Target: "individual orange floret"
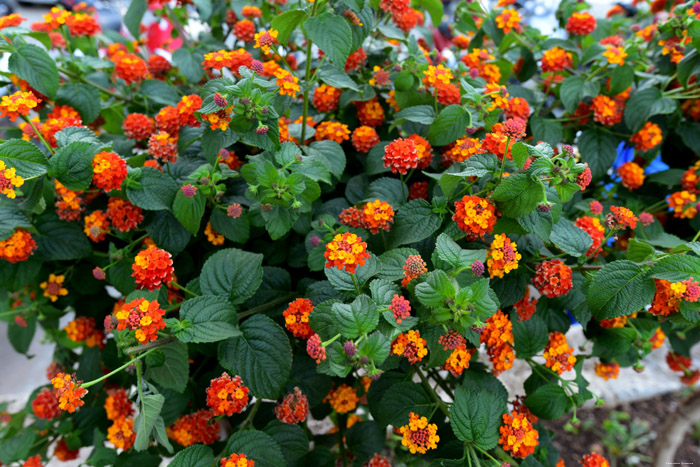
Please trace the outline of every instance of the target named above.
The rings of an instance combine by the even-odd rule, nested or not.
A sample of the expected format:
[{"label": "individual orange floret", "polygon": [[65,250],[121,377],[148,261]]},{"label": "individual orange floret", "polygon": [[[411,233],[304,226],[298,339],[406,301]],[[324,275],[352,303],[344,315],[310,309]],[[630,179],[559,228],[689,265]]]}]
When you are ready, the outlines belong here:
[{"label": "individual orange floret", "polygon": [[366,153],[379,143],[380,139],[375,129],[369,126],[360,126],[353,131],[351,141],[354,148],[361,153]]},{"label": "individual orange floret", "polygon": [[397,429],[402,436],[402,445],[409,449],[412,454],[419,453],[424,454],[431,449],[436,449],[440,438],[437,434],[437,425],[428,423],[428,419],[412,412],[409,412],[409,423]]},{"label": "individual orange floret", "polygon": [[207,444],[211,444],[217,441],[220,436],[220,424],[214,420],[214,415],[211,410],[203,409],[192,414],[182,415],[170,426],[166,430],[168,437],[185,447],[198,443]]},{"label": "individual orange floret", "polygon": [[585,216],[577,219],[574,223],[574,225],[587,233],[592,238],[592,244],[586,253],[587,256],[591,256],[594,252],[597,257],[601,250],[600,248],[605,236],[605,229],[598,218],[590,216]]},{"label": "individual orange floret", "polygon": [[157,130],[176,136],[178,135],[180,127],[180,114],[177,108],[172,106],[165,106],[157,113],[155,118]]},{"label": "individual orange floret", "polygon": [[142,344],[157,340],[159,331],[166,328],[166,323],[162,320],[165,313],[156,300],[149,301],[143,298],[138,298],[124,304],[115,314],[118,321],[117,330],[121,331],[126,330],[134,330],[136,339]]},{"label": "individual orange floret", "polygon": [[622,164],[616,171],[622,180],[622,184],[631,191],[636,189],[642,186],[645,178],[644,169],[635,162],[631,161]]},{"label": "individual orange floret", "polygon": [[309,409],[307,397],[303,394],[299,388],[295,387],[293,392],[286,395],[282,401],[275,407],[274,412],[277,418],[282,422],[288,424],[296,424],[304,421],[308,415]]},{"label": "individual orange floret", "polygon": [[179,125],[184,126],[199,127],[200,123],[195,116],[195,112],[199,111],[202,105],[202,98],[195,94],[183,96],[176,106],[179,116]]},{"label": "individual orange floret", "polygon": [[399,336],[391,343],[391,351],[393,355],[404,356],[412,364],[422,360],[427,355],[428,351],[426,347],[427,341],[420,336],[420,332],[416,330],[409,330],[408,332],[399,334]]},{"label": "individual orange floret", "polygon": [[16,229],[10,237],[0,241],[0,259],[1,259],[14,263],[25,261],[32,255],[37,246],[30,233],[22,229]]},{"label": "individual orange floret", "polygon": [[238,39],[246,43],[253,43],[256,30],[255,23],[247,19],[242,19],[234,24],[233,31],[234,36]]},{"label": "individual orange floret", "polygon": [[362,208],[363,220],[363,227],[369,229],[374,234],[378,234],[380,229],[385,231],[389,231],[393,222],[394,212],[391,206],[388,202],[377,200],[368,203]]},{"label": "individual orange floret", "polygon": [[680,304],[682,300],[682,295],[677,292],[672,288],[672,284],[668,281],[661,279],[654,279],[656,287],[655,294],[650,307],[649,312],[655,315],[666,316],[680,312]]},{"label": "individual orange floret", "polygon": [[52,386],[54,387],[56,396],[58,399],[60,409],[72,413],[79,407],[85,404],[82,399],[88,391],[80,386],[82,382],[75,379],[75,376],[63,373],[60,373],[51,380]]},{"label": "individual orange floret", "polygon": [[600,362],[595,364],[595,371],[596,375],[606,380],[613,379],[617,379],[620,369],[620,365],[616,362],[606,363]]},{"label": "individual orange floret", "polygon": [[314,308],[313,304],[310,299],[302,298],[298,298],[289,304],[288,308],[284,311],[283,315],[285,319],[285,326],[294,336],[303,339],[308,339],[313,333],[313,332],[309,325],[309,316]]},{"label": "individual orange floret", "polygon": [[108,420],[117,420],[121,418],[131,417],[134,412],[134,408],[133,404],[129,398],[127,390],[122,388],[112,391],[106,398],[104,406]]},{"label": "individual orange floret", "polygon": [[115,229],[122,232],[128,232],[135,229],[143,220],[142,209],[134,205],[127,200],[116,197],[109,198],[108,207],[106,213]]},{"label": "individual orange floret", "polygon": [[592,33],[596,27],[596,20],[589,12],[574,12],[569,18],[566,27],[568,33],[574,35],[586,35]]},{"label": "individual orange floret", "polygon": [[572,66],[572,54],[557,46],[556,46],[544,52],[542,59],[541,66],[543,72],[557,72],[562,71]]},{"label": "individual orange floret", "polygon": [[218,246],[223,244],[225,239],[224,236],[216,231],[211,224],[211,222],[207,222],[207,224],[205,228],[204,233],[208,241],[213,245]]},{"label": "individual orange floret", "polygon": [[110,223],[107,214],[99,209],[84,217],[84,232],[92,242],[99,242],[104,240],[110,228]]},{"label": "individual orange floret", "polygon": [[409,255],[406,260],[403,266],[404,276],[402,280],[402,287],[406,287],[410,282],[412,280],[427,272],[427,268],[425,262],[420,255]]},{"label": "individual orange floret", "polygon": [[531,288],[527,287],[523,296],[520,300],[513,304],[514,309],[518,315],[518,321],[524,321],[530,319],[535,312],[537,307],[538,299],[536,298],[530,298],[530,289]]},{"label": "individual orange floret", "polygon": [[605,45],[606,50],[602,54],[607,60],[609,64],[616,64],[620,66],[624,65],[624,60],[628,55],[622,47],[617,47],[610,45]]},{"label": "individual orange floret", "polygon": [[607,96],[599,95],[593,98],[591,106],[594,114],[594,120],[599,123],[606,126],[614,126],[622,121],[624,109],[624,104]]},{"label": "individual orange floret", "polygon": [[7,167],[4,161],[0,160],[0,193],[6,196],[10,199],[15,199],[16,195],[15,188],[22,186],[24,183],[24,179],[20,176],[16,174],[16,169]]},{"label": "individual orange floret", "polygon": [[380,104],[378,99],[375,97],[367,101],[358,101],[354,102],[357,109],[357,115],[358,119],[362,125],[373,127],[378,127],[384,122],[384,110]]},{"label": "individual orange floret", "polygon": [[497,27],[502,30],[504,34],[508,34],[509,32],[514,31],[518,33],[522,33],[522,26],[521,24],[522,18],[517,10],[513,9],[504,9],[495,19]]},{"label": "individual orange floret", "polygon": [[545,348],[543,355],[546,366],[556,373],[561,374],[572,369],[576,362],[576,357],[573,356],[573,349],[569,346],[564,334],[560,332],[551,332],[549,342]]},{"label": "individual orange floret", "polygon": [[350,136],[350,132],[347,125],[334,121],[325,121],[320,123],[316,129],[315,137],[316,141],[329,140],[341,143],[345,140],[348,140]]},{"label": "individual orange floret", "polygon": [[532,454],[539,443],[538,438],[539,432],[533,427],[531,422],[525,414],[514,411],[509,414],[503,414],[503,424],[499,429],[501,435],[499,442],[505,452],[509,452],[514,456],[520,458],[524,458]]},{"label": "individual orange floret", "polygon": [[583,456],[580,462],[583,467],[610,467],[609,462],[601,455],[597,453],[593,453]]},{"label": "individual orange floret", "polygon": [[96,35],[101,32],[101,28],[97,20],[93,17],[85,13],[74,13],[73,15],[69,16],[66,23],[67,23],[71,36],[76,37],[91,37]]},{"label": "individual orange floret", "polygon": [[132,113],[127,115],[123,122],[122,127],[124,133],[128,138],[136,140],[141,140],[149,138],[156,130],[155,121],[153,118],[141,113]]},{"label": "individual orange floret", "polygon": [[691,219],[695,217],[697,213],[697,198],[696,194],[685,190],[682,191],[674,192],[667,198],[667,202],[671,211],[672,209],[674,217]]},{"label": "individual orange floret", "polygon": [[210,384],[206,391],[207,395],[206,405],[210,407],[215,415],[221,415],[230,416],[236,413],[242,412],[247,406],[249,399],[248,394],[250,389],[244,385],[241,376],[236,376],[232,378],[225,372],[219,377],[211,380]]},{"label": "individual orange floret", "polygon": [[324,254],[326,261],[325,267],[330,268],[335,267],[339,269],[344,269],[351,274],[355,274],[357,266],[363,266],[365,262],[370,256],[367,252],[367,245],[360,237],[353,233],[345,232],[346,233],[336,235],[333,240],[326,245],[326,250]]},{"label": "individual orange floret", "polygon": [[232,453],[230,456],[222,458],[220,462],[220,467],[254,467],[255,463],[254,460],[247,458],[245,454]]},{"label": "individual orange floret", "polygon": [[155,78],[160,80],[164,80],[169,71],[172,69],[172,65],[170,63],[166,58],[156,54],[150,56],[147,62],[147,67],[150,74]]},{"label": "individual orange floret", "polygon": [[95,319],[91,317],[77,316],[76,319],[72,320],[64,329],[69,340],[77,343],[81,343],[87,340],[90,335],[95,331]]},{"label": "individual orange floret", "polygon": [[134,422],[132,418],[119,418],[114,421],[107,431],[107,439],[118,449],[128,450],[132,447],[135,441],[136,435],[133,428]]},{"label": "individual orange floret", "polygon": [[652,149],[661,143],[663,139],[662,129],[657,124],[650,122],[646,122],[642,129],[630,137],[630,142],[634,143],[636,150],[644,152]]},{"label": "individual orange floret", "polygon": [[276,83],[279,88],[279,95],[287,95],[295,99],[300,90],[299,79],[288,71],[282,68],[280,68],[275,72],[274,76],[277,78]]},{"label": "individual orange floret", "polygon": [[491,278],[496,277],[503,278],[503,276],[518,268],[518,262],[523,256],[518,252],[516,243],[512,241],[504,234],[497,234],[490,245],[487,262],[489,274]]},{"label": "individual orange floret", "polygon": [[352,387],[345,384],[331,390],[328,396],[328,400],[333,410],[340,414],[347,413],[355,410],[359,401],[356,390]]},{"label": "individual orange floret", "polygon": [[484,235],[491,233],[497,220],[496,207],[486,199],[475,196],[464,196],[461,201],[455,202],[455,213],[452,218],[460,229],[467,234],[468,239],[475,239]]},{"label": "individual orange floret", "polygon": [[409,170],[417,168],[419,161],[417,148],[414,141],[409,139],[398,138],[385,147],[383,160],[385,167],[389,167],[393,173],[398,173],[405,175]]},{"label": "individual orange floret", "polygon": [[178,158],[177,139],[175,137],[171,137],[169,133],[161,131],[150,136],[148,143],[148,151],[152,156],[165,162],[175,163]]},{"label": "individual orange floret", "polygon": [[132,275],[135,279],[136,283],[139,288],[145,288],[151,291],[157,289],[163,284],[173,280],[173,266],[172,255],[166,251],[153,246],[139,252],[136,256],[132,267],[133,271]]},{"label": "individual orange floret", "polygon": [[93,183],[96,187],[104,189],[107,192],[120,189],[122,182],[126,179],[127,173],[126,161],[117,154],[113,152],[100,152],[93,158],[92,163],[94,175],[93,176]]},{"label": "individual orange floret", "polygon": [[34,415],[43,420],[50,420],[57,417],[61,414],[61,410],[59,406],[59,402],[55,391],[48,388],[43,388],[37,395],[31,404]]},{"label": "individual orange floret", "polygon": [[116,76],[124,80],[127,85],[144,80],[148,77],[148,70],[146,62],[138,56],[132,53],[128,53],[120,56],[115,63],[115,72]]},{"label": "individual orange floret", "polygon": [[77,459],[79,457],[80,451],[79,449],[71,450],[68,446],[63,436],[58,442],[54,450],[53,454],[59,461],[66,462]]},{"label": "individual orange floret", "polygon": [[20,115],[25,116],[29,115],[30,111],[36,107],[42,101],[30,91],[18,91],[8,96],[3,96],[0,100],[0,117],[8,117],[11,121],[15,121]]},{"label": "individual orange floret", "polygon": [[613,226],[618,229],[624,229],[626,228],[635,229],[637,222],[638,218],[634,215],[632,211],[625,207],[611,206],[611,214],[610,214]]},{"label": "individual orange floret", "polygon": [[540,293],[550,298],[560,297],[567,294],[573,288],[572,277],[572,273],[570,268],[560,260],[550,260],[541,262],[536,268],[536,273],[532,281]]},{"label": "individual orange floret", "polygon": [[324,84],[322,84],[314,90],[312,101],[313,106],[320,112],[331,112],[336,110],[339,105],[339,100],[343,90]]}]

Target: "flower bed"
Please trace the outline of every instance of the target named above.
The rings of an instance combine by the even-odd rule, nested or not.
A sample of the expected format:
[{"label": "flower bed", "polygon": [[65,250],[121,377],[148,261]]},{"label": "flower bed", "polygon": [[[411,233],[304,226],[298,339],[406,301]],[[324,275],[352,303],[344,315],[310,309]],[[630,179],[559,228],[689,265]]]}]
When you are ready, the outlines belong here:
[{"label": "flower bed", "polygon": [[[194,6],[151,3],[154,14],[171,24],[174,38],[159,45],[173,56],[158,56],[140,35],[146,0],[133,1],[124,19],[132,39],[101,31],[90,9],[69,12],[56,8],[28,29],[17,14],[0,18],[1,51],[10,55],[8,79],[19,89],[0,100],[0,114],[19,124],[0,145],[0,318],[9,322],[9,341],[23,354],[39,329],[57,347],[46,379],[23,410],[0,418],[0,462],[35,467],[49,459],[72,460],[81,448],[90,450],[88,465],[155,465],[173,456],[172,466],[387,465],[397,464],[562,466],[562,462],[541,419],[576,418],[576,408],[594,398],[581,371],[585,359],[594,359],[598,377],[615,379],[622,366],[644,371],[643,358],[669,340],[668,363],[685,384],[696,384],[700,372],[688,355],[700,338],[699,153],[700,8],[698,3],[641,2],[633,19],[617,6],[603,19],[593,19],[584,3],[564,0],[557,13],[568,39],[548,38],[525,24],[510,0],[487,12],[476,2],[457,6],[449,48],[424,23],[442,21],[440,0],[328,0],[260,2],[259,6],[197,1]],[[524,394],[511,401],[499,378],[518,358],[531,367]],[[571,348],[564,334],[577,321],[593,344],[590,353]],[[208,29],[191,38],[182,26],[195,11]],[[331,431],[309,430],[309,420],[330,417]],[[608,465],[598,453],[582,458],[585,466]]]}]

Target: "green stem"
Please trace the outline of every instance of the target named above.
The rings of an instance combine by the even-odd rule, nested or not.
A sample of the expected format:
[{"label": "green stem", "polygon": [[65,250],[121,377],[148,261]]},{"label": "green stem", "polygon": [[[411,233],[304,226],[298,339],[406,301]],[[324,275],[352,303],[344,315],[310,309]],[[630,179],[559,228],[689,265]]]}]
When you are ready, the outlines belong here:
[{"label": "green stem", "polygon": [[487,456],[487,457],[495,462],[497,466],[503,465],[501,464],[502,463],[493,457],[493,456],[483,449],[476,445],[472,446],[483,454]]},{"label": "green stem", "polygon": [[[86,383],[82,383],[81,387],[87,388],[96,384],[118,373],[129,366],[136,363],[143,358],[149,354],[154,350],[153,348],[138,356],[116,369],[105,375],[101,377]],[[140,391],[140,384],[139,389]]]},{"label": "green stem", "polygon": [[99,90],[103,93],[120,100],[136,105],[143,107],[143,106],[132,99],[114,92],[98,84],[88,80],[85,78],[63,68],[58,67],[58,70],[72,78],[76,79],[84,83],[94,87]]},{"label": "green stem", "polygon": [[47,149],[52,155],[54,152],[53,148],[51,147],[45,139],[28,116],[22,115],[23,119],[32,127],[35,133],[42,143]]},{"label": "green stem", "polygon": [[[308,114],[309,94],[311,83],[311,78],[312,44],[311,39],[307,37],[306,61],[305,68],[305,82],[306,84],[303,97],[302,123],[301,132],[301,139],[300,144],[305,145],[306,127],[306,123]],[[315,16],[316,8],[318,2],[315,2],[311,8],[311,17]]]},{"label": "green stem", "polygon": [[165,6],[165,10],[167,15],[171,20],[176,28],[180,37],[183,41],[184,45],[188,48],[193,47],[182,25],[179,20],[174,13],[171,7],[166,3]]},{"label": "green stem", "polygon": [[135,362],[137,374],[137,387],[138,395],[141,407],[140,412],[144,417],[146,413],[145,409],[145,405],[142,388],[143,382],[142,366],[140,360]]},{"label": "green stem", "polygon": [[182,286],[176,282],[175,281],[171,281],[170,284],[183,291],[190,294],[191,295],[196,297],[200,295]]},{"label": "green stem", "polygon": [[146,350],[154,349],[168,344],[175,341],[175,337],[171,336],[163,339],[136,346],[130,347],[124,350],[124,354],[130,355]]},{"label": "green stem", "polygon": [[286,295],[264,304],[250,309],[245,311],[238,314],[238,319],[240,320],[246,317],[268,309],[278,305],[287,301],[297,295],[295,292],[293,292]]},{"label": "green stem", "polygon": [[505,165],[505,160],[506,160],[510,144],[511,138],[512,137],[508,136],[506,146],[502,160],[499,176],[498,181],[500,182],[503,176],[504,169]]},{"label": "green stem", "polygon": [[584,262],[584,263],[595,257],[598,251],[603,247],[616,231],[616,229],[610,229],[610,230],[606,235],[604,239],[598,247],[592,252],[590,256],[588,256]]},{"label": "green stem", "polygon": [[700,229],[695,235],[691,241],[692,242],[696,241],[696,239],[697,241],[699,237],[700,239]]},{"label": "green stem", "polygon": [[324,347],[324,348],[330,345],[341,337],[341,334],[339,333],[329,340],[322,343],[322,347]]},{"label": "green stem", "polygon": [[429,383],[429,382],[418,366],[415,367],[416,372],[419,376],[424,387],[426,388],[445,416],[449,417],[449,412],[447,408]]},{"label": "green stem", "polygon": [[253,428],[252,422],[254,417],[258,410],[263,400],[259,398],[255,403],[249,414],[239,427],[239,431],[241,431],[245,430],[248,426],[249,425]]},{"label": "green stem", "polygon": [[361,295],[361,289],[359,285],[355,276],[355,274],[351,274],[351,276],[357,295]]}]

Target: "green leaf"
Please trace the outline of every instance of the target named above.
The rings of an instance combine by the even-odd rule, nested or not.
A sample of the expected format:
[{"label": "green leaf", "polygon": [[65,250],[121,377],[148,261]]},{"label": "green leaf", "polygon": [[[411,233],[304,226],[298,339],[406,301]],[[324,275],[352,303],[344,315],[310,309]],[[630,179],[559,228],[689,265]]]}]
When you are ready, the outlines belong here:
[{"label": "green leaf", "polygon": [[594,276],[587,293],[587,301],[594,316],[599,320],[629,315],[640,310],[650,303],[655,293],[655,286],[653,280],[645,274],[644,270],[633,262],[625,260],[619,260],[606,265]]},{"label": "green leaf", "polygon": [[298,425],[291,425],[274,420],[267,425],[264,429],[265,433],[271,436],[280,447],[286,458],[289,461],[297,460],[305,456],[309,450],[309,440],[303,428]]},{"label": "green leaf", "polygon": [[618,66],[614,68],[611,74],[610,89],[609,91],[611,95],[616,95],[621,93],[628,89],[633,84],[634,78],[634,69],[628,65]]},{"label": "green leaf", "polygon": [[210,217],[210,221],[215,231],[221,234],[228,240],[238,243],[244,243],[248,240],[250,233],[250,227],[248,219],[246,215],[242,215],[241,217],[235,219],[229,216],[222,209],[215,209]]},{"label": "green leaf", "polygon": [[31,228],[32,224],[23,212],[16,205],[12,204],[13,205],[0,205],[0,218],[2,221],[0,224],[0,241],[5,240],[13,234],[16,228]]},{"label": "green leaf", "polygon": [[315,159],[321,161],[331,174],[338,178],[339,178],[343,175],[346,165],[346,158],[342,146],[334,141],[328,140],[312,142],[307,150],[309,155],[313,155]]},{"label": "green leaf", "polygon": [[0,144],[0,160],[5,162],[7,168],[15,168],[17,174],[26,180],[35,178],[45,174],[47,171],[48,161],[42,152],[32,143],[17,139],[11,139]]},{"label": "green leaf", "polygon": [[36,331],[36,317],[30,315],[26,319],[26,326],[20,326],[13,321],[10,321],[7,326],[7,334],[8,340],[16,352],[27,355],[27,353],[30,347]]},{"label": "green leaf", "polygon": [[381,365],[389,356],[391,349],[391,340],[378,331],[374,331],[360,344],[359,351],[359,355],[362,357],[366,357],[377,366]]},{"label": "green leaf", "polygon": [[578,145],[582,162],[586,162],[591,170],[593,179],[598,179],[606,175],[607,171],[611,167],[617,156],[617,147],[619,142],[617,138],[609,133],[597,128],[590,128],[583,131],[578,140]]},{"label": "green leaf", "polygon": [[646,242],[638,240],[638,239],[634,237],[629,239],[629,242],[627,250],[627,257],[630,261],[639,262],[644,261],[648,257],[654,253],[654,248]]},{"label": "green leaf", "polygon": [[279,446],[272,437],[265,433],[256,430],[236,431],[229,439],[226,446],[225,454],[237,453],[241,453],[245,454],[247,458],[255,462],[255,467],[279,467],[287,464]]},{"label": "green leaf", "polygon": [[283,45],[287,43],[292,32],[303,23],[307,16],[303,10],[289,10],[273,18],[271,24],[272,28],[278,31],[278,42]]},{"label": "green leaf", "polygon": [[189,321],[189,325],[184,329],[176,333],[176,337],[182,342],[192,342],[197,343],[222,341],[240,334],[236,326],[231,323],[237,322],[235,309],[224,296],[200,296],[185,301],[180,308],[180,321]]},{"label": "green leaf", "polygon": [[576,75],[568,78],[562,83],[560,91],[560,97],[565,107],[569,113],[573,113],[583,99],[588,96],[596,96],[599,91],[599,87],[597,83],[585,79],[581,76]]},{"label": "green leaf", "polygon": [[555,420],[562,416],[568,404],[568,399],[563,388],[557,384],[547,384],[536,389],[532,394],[528,394],[524,401],[528,408],[538,417],[548,420]]},{"label": "green leaf", "polygon": [[340,89],[347,89],[359,92],[360,89],[357,83],[343,70],[339,69],[328,63],[324,63],[318,70],[318,77],[327,85]]},{"label": "green leaf", "polygon": [[221,365],[234,374],[239,374],[254,396],[276,400],[281,393],[290,374],[292,361],[292,353],[288,339],[281,327],[265,315],[255,315],[245,321],[240,327],[243,336],[234,337],[220,343],[218,349],[218,356]]},{"label": "green leaf", "polygon": [[66,83],[59,88],[57,93],[56,100],[56,104],[70,105],[80,113],[82,120],[85,125],[93,122],[100,114],[101,108],[100,92],[93,86],[82,83]]},{"label": "green leaf", "polygon": [[203,74],[203,69],[201,64],[203,60],[203,56],[187,49],[182,47],[174,51],[172,58],[173,63],[187,80],[192,83],[197,83],[200,81]]},{"label": "green leaf", "polygon": [[444,21],[442,21],[443,15],[443,3],[439,0],[414,0],[414,5],[424,8],[430,15],[432,24],[438,25]]},{"label": "green leaf", "polygon": [[214,455],[212,449],[201,444],[195,444],[184,449],[178,453],[169,465],[171,467],[210,467],[214,461]]},{"label": "green leaf", "polygon": [[211,0],[193,0],[198,12],[200,20],[206,22],[210,19],[212,12],[212,4]]},{"label": "green leaf", "polygon": [[438,236],[436,243],[436,251],[440,259],[446,262],[452,269],[460,269],[469,268],[474,261],[478,259],[482,262],[486,260],[486,250],[467,250],[463,249],[445,233],[443,233]]},{"label": "green leaf", "polygon": [[388,240],[389,248],[394,248],[401,245],[409,244],[418,242],[427,238],[439,229],[442,222],[441,218],[433,212],[432,207],[428,202],[422,199],[417,199],[409,202],[400,207],[394,218],[394,224],[390,232]]},{"label": "green leaf", "polygon": [[368,333],[374,330],[378,324],[379,314],[375,304],[367,295],[360,295],[350,304],[334,303],[332,309],[333,323],[341,334],[346,337],[353,339],[362,334]]},{"label": "green leaf", "polygon": [[328,57],[333,64],[343,70],[348,57],[352,50],[352,32],[346,20],[337,15],[325,12],[320,15],[315,17],[309,18],[303,23],[303,28],[306,32],[307,37],[321,49]]},{"label": "green leaf", "polygon": [[417,250],[409,248],[396,248],[386,252],[379,256],[380,268],[378,275],[380,278],[394,281],[403,278],[404,274],[403,267],[408,256],[420,254]]},{"label": "green leaf", "polygon": [[530,155],[526,144],[521,142],[517,142],[511,146],[511,155],[515,163],[523,170],[524,166]]},{"label": "green leaf", "polygon": [[54,134],[59,147],[63,147],[75,142],[85,142],[97,144],[101,143],[94,133],[86,127],[68,127]]},{"label": "green leaf", "polygon": [[504,178],[498,185],[494,191],[493,195],[493,199],[497,201],[499,210],[505,215],[514,218],[526,216],[535,209],[542,199],[542,190],[538,184],[531,181],[527,174],[517,173]]},{"label": "green leaf", "polygon": [[374,421],[362,421],[354,424],[347,432],[347,443],[348,447],[352,452],[356,459],[361,462],[366,461],[376,453],[382,452],[384,448],[386,437],[386,430],[378,423]]},{"label": "green leaf", "polygon": [[[175,256],[183,250],[189,242],[191,235],[173,215],[167,211],[157,211],[153,213],[150,221],[145,227],[147,233],[159,247],[169,252]],[[221,232],[215,227],[216,232]]]},{"label": "green leaf", "polygon": [[134,421],[134,429],[136,436],[133,447],[138,451],[146,450],[149,446],[151,433],[165,401],[164,396],[160,394],[143,395],[142,404],[143,411],[141,411]]},{"label": "green leaf", "polygon": [[394,209],[398,209],[406,200],[404,193],[409,193],[404,183],[397,179],[386,177],[382,177],[373,181],[367,188],[365,194],[364,201],[371,202],[375,201],[377,199],[388,202]]},{"label": "green leaf", "polygon": [[426,125],[431,125],[435,119],[435,111],[431,105],[419,105],[415,106],[409,107],[398,112],[395,116],[395,121],[400,121],[405,120]]},{"label": "green leaf", "polygon": [[444,146],[452,142],[465,135],[465,128],[471,125],[471,118],[469,112],[459,105],[449,105],[442,110],[434,121],[430,126],[428,133],[428,138],[431,144],[438,146]]},{"label": "green leaf", "polygon": [[207,161],[211,164],[214,165],[221,149],[229,146],[235,143],[239,140],[240,135],[234,131],[230,126],[226,131],[212,130],[208,127],[205,127],[202,134],[201,143],[202,150]]},{"label": "green leaf", "polygon": [[92,160],[99,151],[100,146],[86,142],[75,142],[58,149],[53,155],[49,161],[52,174],[64,185],[71,190],[87,190],[92,182],[93,172]]},{"label": "green leaf", "polygon": [[[355,289],[351,274],[346,271],[334,267],[332,268],[324,268],[324,272],[329,281],[336,290],[346,290],[350,291]],[[354,275],[355,278],[360,286],[364,284],[370,279],[377,274],[379,268],[379,264],[376,256],[372,255],[365,262],[364,266],[358,266]]]},{"label": "green leaf", "polygon": [[27,429],[23,429],[13,436],[4,438],[0,446],[0,458],[5,464],[20,460],[29,457],[29,454],[35,439],[35,434],[33,430]]},{"label": "green leaf", "polygon": [[83,258],[91,254],[91,247],[89,241],[78,224],[62,221],[55,216],[46,214],[35,221],[35,226],[40,235],[35,239],[38,245],[39,252],[46,260],[71,260]]},{"label": "green leaf", "polygon": [[572,222],[564,218],[560,218],[559,222],[554,225],[549,239],[560,249],[566,253],[575,257],[584,256],[592,244],[592,238],[584,231],[575,226]]},{"label": "green leaf", "polygon": [[549,335],[547,326],[543,319],[534,314],[530,319],[523,321],[516,319],[512,319],[514,343],[517,358],[522,359],[527,359],[541,352],[545,347],[549,340]]},{"label": "green leaf", "polygon": [[651,116],[659,114],[666,114],[673,113],[677,107],[676,101],[663,96],[661,90],[655,87],[649,87],[634,91],[625,106],[624,117],[624,121],[628,128],[633,132],[638,132]]},{"label": "green leaf", "polygon": [[401,382],[392,385],[385,392],[378,407],[377,413],[372,413],[376,420],[383,425],[403,426],[407,424],[409,419],[409,413],[413,412],[421,416],[430,417],[433,401],[420,384],[409,382]]},{"label": "green leaf", "polygon": [[472,387],[458,386],[455,391],[455,399],[450,410],[450,423],[457,438],[464,442],[471,443],[483,449],[492,449],[497,445],[499,437],[499,427],[502,421],[502,416],[506,411],[506,400],[500,397],[496,393],[486,389],[476,389]]},{"label": "green leaf", "polygon": [[426,280],[416,286],[415,293],[420,302],[424,305],[430,307],[444,307],[447,298],[454,298],[456,294],[455,286],[444,271],[440,270],[436,270],[430,272],[425,275]]},{"label": "green leaf", "polygon": [[165,363],[161,366],[148,368],[147,378],[155,382],[161,387],[174,390],[181,393],[185,390],[189,375],[189,365],[187,344],[178,342],[174,342],[160,347],[165,356]]},{"label": "green leaf", "polygon": [[182,190],[178,190],[173,205],[173,213],[178,220],[192,235],[196,235],[199,230],[205,207],[206,199],[199,190],[193,197],[186,196]]},{"label": "green leaf", "polygon": [[530,127],[535,141],[544,141],[554,146],[562,140],[563,136],[563,129],[560,122],[550,119],[546,119],[535,115],[530,118]]},{"label": "green leaf", "polygon": [[168,175],[156,169],[144,166],[141,170],[140,182],[141,188],[136,188],[127,185],[126,192],[129,201],[145,210],[170,210],[179,187],[175,181]]},{"label": "green leaf", "polygon": [[146,0],[133,0],[130,4],[128,9],[124,17],[124,24],[133,37],[137,39],[141,37],[140,27],[144,15],[147,10],[147,4]]},{"label": "green leaf", "polygon": [[518,224],[528,232],[536,235],[544,242],[548,242],[552,231],[553,221],[552,212],[542,212],[538,210],[535,210],[526,216],[517,219]]},{"label": "green leaf", "polygon": [[697,280],[700,276],[700,258],[685,254],[666,256],[652,266],[649,272],[649,276],[658,279],[662,279],[671,282],[680,282],[693,277]]},{"label": "green leaf", "polygon": [[56,93],[58,89],[59,79],[58,70],[54,61],[45,50],[35,45],[27,44],[22,44],[10,55],[8,64],[9,70],[20,78],[28,82],[31,87],[52,99],[56,98]]},{"label": "green leaf", "polygon": [[200,278],[200,282],[203,293],[210,295],[218,295],[228,297],[232,304],[242,303],[255,294],[263,280],[262,254],[256,254],[236,249],[225,249],[219,251],[210,257],[204,264]]},{"label": "green leaf", "polygon": [[369,286],[373,301],[381,307],[385,307],[390,304],[394,295],[400,294],[400,289],[395,283],[385,279],[374,279],[369,285]]}]

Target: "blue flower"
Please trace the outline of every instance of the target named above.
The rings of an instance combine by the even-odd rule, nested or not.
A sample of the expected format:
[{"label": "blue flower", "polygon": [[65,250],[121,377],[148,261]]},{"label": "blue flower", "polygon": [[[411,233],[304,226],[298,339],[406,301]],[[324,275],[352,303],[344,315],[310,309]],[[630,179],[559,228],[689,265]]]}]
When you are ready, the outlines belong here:
[{"label": "blue flower", "polygon": [[649,163],[645,169],[645,175],[649,175],[669,170],[670,166],[663,162],[661,158],[661,154],[659,153],[654,160]]},{"label": "blue flower", "polygon": [[[617,151],[617,156],[612,166],[614,172],[616,173],[618,168],[625,163],[630,162],[634,159],[634,148],[626,145],[626,141],[622,141],[618,146]],[[619,177],[616,178],[619,180]]]}]

